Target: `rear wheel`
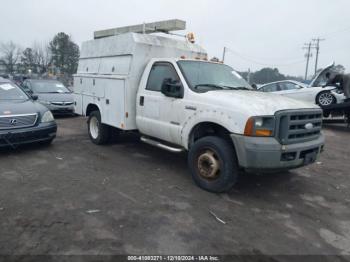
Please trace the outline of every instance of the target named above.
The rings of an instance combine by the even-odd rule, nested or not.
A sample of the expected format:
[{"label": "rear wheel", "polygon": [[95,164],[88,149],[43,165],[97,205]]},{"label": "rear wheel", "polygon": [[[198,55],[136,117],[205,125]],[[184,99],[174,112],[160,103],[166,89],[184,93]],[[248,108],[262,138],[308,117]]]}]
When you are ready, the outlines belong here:
[{"label": "rear wheel", "polygon": [[325,91],[318,94],[316,98],[316,103],[321,106],[328,106],[332,104],[336,103],[336,99],[334,95],[330,92],[329,91]]},{"label": "rear wheel", "polygon": [[110,135],[110,127],[101,123],[101,116],[99,111],[94,111],[89,115],[88,124],[88,128],[89,136],[92,142],[98,145],[106,144],[108,142]]},{"label": "rear wheel", "polygon": [[195,143],[190,150],[188,158],[188,163],[192,174],[192,178],[198,186],[208,191],[218,193],[227,191],[231,189],[237,180],[239,170],[236,155],[233,146],[227,141],[219,137],[208,136],[198,140]]}]

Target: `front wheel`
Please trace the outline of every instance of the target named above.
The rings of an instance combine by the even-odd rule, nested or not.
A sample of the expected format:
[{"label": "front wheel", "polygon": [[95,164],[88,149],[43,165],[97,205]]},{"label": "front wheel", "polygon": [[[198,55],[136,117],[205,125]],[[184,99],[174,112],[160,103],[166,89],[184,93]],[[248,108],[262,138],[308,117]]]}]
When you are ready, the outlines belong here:
[{"label": "front wheel", "polygon": [[334,95],[330,92],[329,91],[325,91],[318,94],[316,98],[316,104],[320,105],[321,106],[328,106],[333,104],[336,103],[336,99]]},{"label": "front wheel", "polygon": [[191,148],[189,153],[188,160],[189,167],[191,171],[192,177],[196,184],[203,189],[208,191],[217,193],[229,191],[237,181],[238,173],[239,172],[237,159],[235,151],[232,145],[227,141],[219,137],[209,136],[198,140]]},{"label": "front wheel", "polygon": [[101,116],[99,111],[94,111],[89,115],[88,122],[88,128],[89,136],[91,140],[94,144],[101,145],[107,143],[109,139],[110,135],[110,127],[101,123]]}]

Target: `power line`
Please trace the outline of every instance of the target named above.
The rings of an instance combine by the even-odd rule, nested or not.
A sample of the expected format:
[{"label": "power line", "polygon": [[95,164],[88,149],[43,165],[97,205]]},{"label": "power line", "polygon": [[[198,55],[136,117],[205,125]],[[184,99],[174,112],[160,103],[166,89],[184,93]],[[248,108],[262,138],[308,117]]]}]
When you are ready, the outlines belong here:
[{"label": "power line", "polygon": [[321,37],[326,37],[328,38],[332,35],[341,33],[345,32],[350,31],[350,27],[346,27],[346,28],[336,31],[331,32],[321,35]]},{"label": "power line", "polygon": [[249,62],[260,65],[274,67],[289,66],[291,65],[303,63],[305,60],[306,59],[300,60],[296,60],[289,63],[282,64],[278,64],[272,63],[271,64],[262,62],[248,57],[230,48],[226,47],[224,47],[223,58],[225,58],[227,53],[228,52],[233,53],[237,56]]}]

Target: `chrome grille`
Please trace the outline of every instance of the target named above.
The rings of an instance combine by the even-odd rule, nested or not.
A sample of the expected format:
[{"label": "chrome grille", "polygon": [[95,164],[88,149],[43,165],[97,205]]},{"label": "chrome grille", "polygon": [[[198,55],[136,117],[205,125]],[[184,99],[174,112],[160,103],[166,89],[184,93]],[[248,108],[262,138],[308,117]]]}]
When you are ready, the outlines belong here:
[{"label": "chrome grille", "polygon": [[277,135],[279,139],[282,144],[289,144],[303,142],[312,140],[316,138],[320,135],[322,124],[322,110],[314,109],[316,110],[301,110],[281,111],[276,114],[277,118],[277,124],[278,130]]},{"label": "chrome grille", "polygon": [[49,102],[54,105],[61,106],[73,105],[74,102]]},{"label": "chrome grille", "polygon": [[34,114],[30,114],[12,115],[0,116],[0,130],[9,129],[21,128],[34,126],[37,120],[38,116],[36,113]]}]

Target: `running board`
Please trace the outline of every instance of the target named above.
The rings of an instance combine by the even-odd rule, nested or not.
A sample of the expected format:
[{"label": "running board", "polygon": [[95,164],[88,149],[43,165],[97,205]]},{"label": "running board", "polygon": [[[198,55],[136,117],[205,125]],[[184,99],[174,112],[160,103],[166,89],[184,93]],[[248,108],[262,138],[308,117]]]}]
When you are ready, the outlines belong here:
[{"label": "running board", "polygon": [[148,144],[165,150],[175,153],[179,153],[184,151],[184,149],[180,148],[172,147],[161,143],[161,142],[148,138],[144,137],[140,137],[141,141]]}]

